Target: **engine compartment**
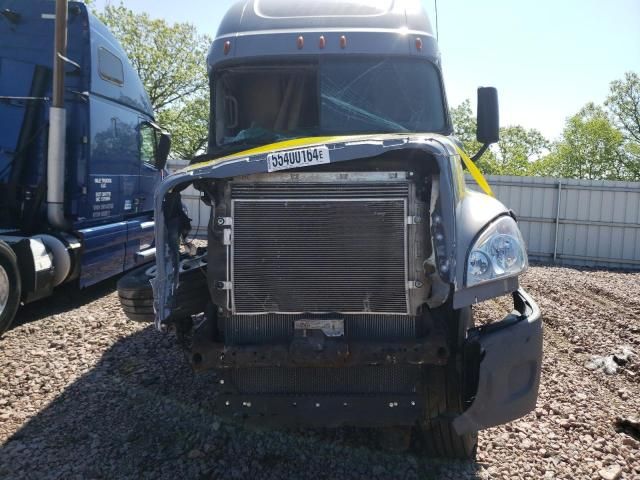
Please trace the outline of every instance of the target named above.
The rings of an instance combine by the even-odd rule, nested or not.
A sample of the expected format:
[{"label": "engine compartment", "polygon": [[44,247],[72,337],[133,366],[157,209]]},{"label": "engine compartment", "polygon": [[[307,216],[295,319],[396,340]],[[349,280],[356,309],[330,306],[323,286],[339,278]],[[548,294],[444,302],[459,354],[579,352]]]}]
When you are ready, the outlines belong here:
[{"label": "engine compartment", "polygon": [[338,166],[327,165],[276,173],[248,175],[225,179],[203,180],[195,183],[212,207],[207,234],[207,274],[210,295],[216,317],[216,335],[227,344],[268,344],[292,340],[310,320],[321,326],[332,320],[342,335],[361,339],[418,338],[431,328],[425,319],[429,308],[441,305],[449,289],[437,273],[436,250],[432,241],[432,213],[438,202],[438,168],[428,155],[417,157],[412,150],[401,154],[355,160]]}]

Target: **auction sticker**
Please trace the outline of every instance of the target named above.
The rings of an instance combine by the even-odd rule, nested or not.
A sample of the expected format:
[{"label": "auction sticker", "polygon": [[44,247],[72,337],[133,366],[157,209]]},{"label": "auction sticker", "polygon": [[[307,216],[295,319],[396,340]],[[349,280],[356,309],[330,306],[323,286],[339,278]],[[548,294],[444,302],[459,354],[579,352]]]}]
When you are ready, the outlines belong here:
[{"label": "auction sticker", "polygon": [[283,170],[313,165],[330,163],[329,149],[325,146],[319,146],[302,149],[291,150],[272,153],[267,155],[268,168],[268,172]]}]

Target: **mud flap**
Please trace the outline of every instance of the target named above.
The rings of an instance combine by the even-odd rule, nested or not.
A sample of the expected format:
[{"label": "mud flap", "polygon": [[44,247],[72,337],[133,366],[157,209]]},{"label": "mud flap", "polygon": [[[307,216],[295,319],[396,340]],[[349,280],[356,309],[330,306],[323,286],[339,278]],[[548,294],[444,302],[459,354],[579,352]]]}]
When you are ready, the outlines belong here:
[{"label": "mud flap", "polygon": [[481,357],[478,374],[478,385],[475,397],[467,410],[453,420],[453,427],[459,435],[502,424],[523,416],[535,408],[540,380],[542,357],[542,319],[538,306],[524,290],[520,289],[513,293],[516,311],[499,322],[475,329],[471,332],[467,341],[467,347],[479,347]]}]

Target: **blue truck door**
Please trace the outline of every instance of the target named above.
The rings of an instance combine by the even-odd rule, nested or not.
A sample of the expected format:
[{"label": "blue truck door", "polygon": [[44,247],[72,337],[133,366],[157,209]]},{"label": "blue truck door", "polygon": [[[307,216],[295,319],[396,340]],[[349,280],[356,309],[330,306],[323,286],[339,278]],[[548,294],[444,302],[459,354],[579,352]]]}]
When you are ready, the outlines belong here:
[{"label": "blue truck door", "polygon": [[88,197],[83,206],[85,210],[83,217],[96,221],[103,219],[104,224],[110,219],[119,219],[135,212],[133,205],[139,189],[139,159],[137,135],[138,115],[126,107],[93,94],[90,99],[91,150],[88,168]]},{"label": "blue truck door", "polygon": [[132,206],[139,187],[139,170],[137,138],[138,114],[127,107],[93,94],[89,99],[91,123],[91,151],[87,171],[87,198],[80,209],[82,213],[81,223],[88,223],[87,228],[80,227],[78,231],[84,238],[80,283],[82,287],[90,285],[124,271],[128,227],[126,217],[134,212]]}]

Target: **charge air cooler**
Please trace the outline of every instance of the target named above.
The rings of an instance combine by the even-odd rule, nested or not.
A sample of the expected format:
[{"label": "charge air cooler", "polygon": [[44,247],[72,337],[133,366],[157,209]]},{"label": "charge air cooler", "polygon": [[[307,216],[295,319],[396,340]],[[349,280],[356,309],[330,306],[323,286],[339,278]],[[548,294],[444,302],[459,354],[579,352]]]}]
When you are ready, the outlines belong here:
[{"label": "charge air cooler", "polygon": [[257,182],[245,181],[233,182],[230,187],[232,227],[230,259],[231,307],[233,315],[257,315],[266,313],[309,314],[339,312],[343,314],[385,314],[406,315],[410,313],[408,286],[410,286],[408,224],[412,190],[405,173],[365,174],[282,174],[265,176]]}]

